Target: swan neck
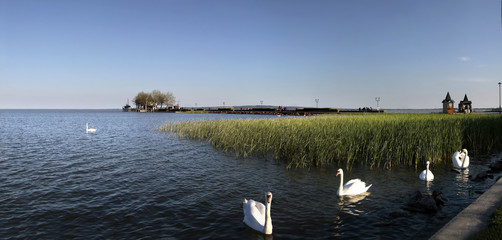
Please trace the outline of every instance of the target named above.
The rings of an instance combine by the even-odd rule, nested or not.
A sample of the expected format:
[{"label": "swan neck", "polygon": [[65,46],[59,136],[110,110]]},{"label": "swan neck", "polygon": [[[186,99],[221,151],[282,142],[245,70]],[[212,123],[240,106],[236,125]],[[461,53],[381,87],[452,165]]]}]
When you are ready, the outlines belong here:
[{"label": "swan neck", "polygon": [[343,194],[343,179],[344,181],[343,176],[343,172],[340,173],[340,177],[339,192],[339,196],[342,196]]},{"label": "swan neck", "polygon": [[462,157],[462,164],[461,168],[466,168],[464,167],[465,165],[465,161],[467,157],[467,151],[465,150],[462,152],[464,153]]},{"label": "swan neck", "polygon": [[270,210],[271,208],[271,204],[267,202],[266,207],[265,224],[264,229],[264,233],[267,234],[272,234],[272,226]]}]

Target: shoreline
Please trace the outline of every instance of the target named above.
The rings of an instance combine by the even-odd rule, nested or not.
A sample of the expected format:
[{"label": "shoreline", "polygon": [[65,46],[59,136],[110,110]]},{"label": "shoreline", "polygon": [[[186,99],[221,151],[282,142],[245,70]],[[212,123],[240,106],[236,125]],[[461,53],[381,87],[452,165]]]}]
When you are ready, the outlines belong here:
[{"label": "shoreline", "polygon": [[501,178],[496,182],[484,193],[466,208],[459,213],[431,237],[428,239],[433,240],[443,240],[456,239],[458,240],[469,239],[487,227],[491,216],[496,208],[502,205],[502,178]]}]

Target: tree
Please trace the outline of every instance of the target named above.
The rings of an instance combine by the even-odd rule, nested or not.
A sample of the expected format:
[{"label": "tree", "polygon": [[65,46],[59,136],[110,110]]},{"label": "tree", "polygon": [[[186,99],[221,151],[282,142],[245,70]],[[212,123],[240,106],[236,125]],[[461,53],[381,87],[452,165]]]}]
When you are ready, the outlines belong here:
[{"label": "tree", "polygon": [[143,92],[138,93],[136,97],[133,98],[133,101],[139,110],[139,108],[147,109],[148,103],[148,102],[152,102],[152,98],[150,93],[146,93],[142,91]]},{"label": "tree", "polygon": [[143,108],[144,109],[148,109],[148,105],[152,103],[154,110],[160,103],[160,108],[162,108],[164,104],[167,106],[171,106],[175,104],[175,99],[174,95],[170,92],[162,93],[162,92],[158,90],[154,90],[150,93],[140,92],[133,99],[134,104],[135,104],[137,109]]},{"label": "tree", "polygon": [[171,92],[166,92],[164,95],[165,99],[164,100],[164,104],[167,106],[172,106],[174,105],[176,100],[174,96]]},{"label": "tree", "polygon": [[153,90],[151,94],[156,106],[160,104],[160,108],[162,109],[162,107],[165,101],[166,97],[167,96],[160,91],[158,90]]},{"label": "tree", "polygon": [[141,92],[137,94],[132,100],[134,104],[135,104],[137,109],[141,108],[142,104],[141,106],[142,102],[145,102],[142,99],[142,94],[144,94],[144,92]]}]

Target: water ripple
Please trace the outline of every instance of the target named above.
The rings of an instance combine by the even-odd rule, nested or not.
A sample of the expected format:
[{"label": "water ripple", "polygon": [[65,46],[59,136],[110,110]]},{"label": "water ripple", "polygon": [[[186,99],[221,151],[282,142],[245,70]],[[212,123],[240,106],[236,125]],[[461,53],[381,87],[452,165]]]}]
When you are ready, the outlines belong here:
[{"label": "water ripple", "polygon": [[[459,174],[438,166],[434,171],[437,179],[427,187],[418,178],[418,171],[413,169],[372,170],[357,168],[347,174],[347,179],[358,177],[373,185],[368,195],[357,198],[335,196],[339,181],[335,176],[337,168],[285,170],[285,166],[270,159],[255,158],[241,159],[214,149],[207,143],[181,139],[157,131],[156,128],[166,121],[231,117],[243,117],[205,114],[142,114],[107,111],[34,110],[18,111],[0,110],[0,204],[0,239],[192,239],[396,239],[426,239],[456,214],[479,196],[476,192],[485,190],[495,180],[488,180],[484,183],[474,183],[468,180],[467,173]],[[272,215],[275,235],[266,237],[248,229],[242,223],[242,198],[263,201],[265,191],[273,191]],[[424,192],[439,189],[451,200],[436,215],[405,213],[401,208],[407,195],[417,190]],[[483,170],[486,163],[499,156],[473,157],[469,175]],[[85,134],[85,121],[99,130],[94,134]]]}]

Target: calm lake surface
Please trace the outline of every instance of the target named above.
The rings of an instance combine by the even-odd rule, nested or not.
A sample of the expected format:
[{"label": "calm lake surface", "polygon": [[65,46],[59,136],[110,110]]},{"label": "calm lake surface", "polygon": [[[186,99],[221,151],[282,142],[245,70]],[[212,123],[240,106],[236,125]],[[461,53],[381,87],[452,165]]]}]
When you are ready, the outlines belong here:
[{"label": "calm lake surface", "polygon": [[[116,110],[0,110],[0,238],[17,239],[264,239],[265,237],[248,229],[243,225],[242,198],[264,201],[264,192],[273,191],[272,214],[274,234],[267,239],[427,239],[495,182],[496,177],[479,183],[469,181],[466,174],[455,173],[448,165],[430,165],[436,180],[427,186],[417,178],[420,171],[412,168],[394,168],[390,170],[371,170],[367,168],[357,168],[345,173],[345,181],[357,177],[372,185],[370,194],[354,198],[337,198],[336,192],[340,179],[335,176],[337,167],[318,169],[298,169],[286,170],[284,163],[262,158],[236,158],[234,154],[219,151],[206,142],[182,139],[156,130],[164,122],[224,118],[265,118],[273,116],[192,114],[148,113],[126,113]],[[438,189],[450,200],[437,214],[420,214],[407,212],[401,209],[410,194],[418,190],[424,193]],[[470,175],[486,170],[489,163],[500,158],[501,154],[488,156],[471,156]],[[98,132],[85,134],[86,122]]]}]

